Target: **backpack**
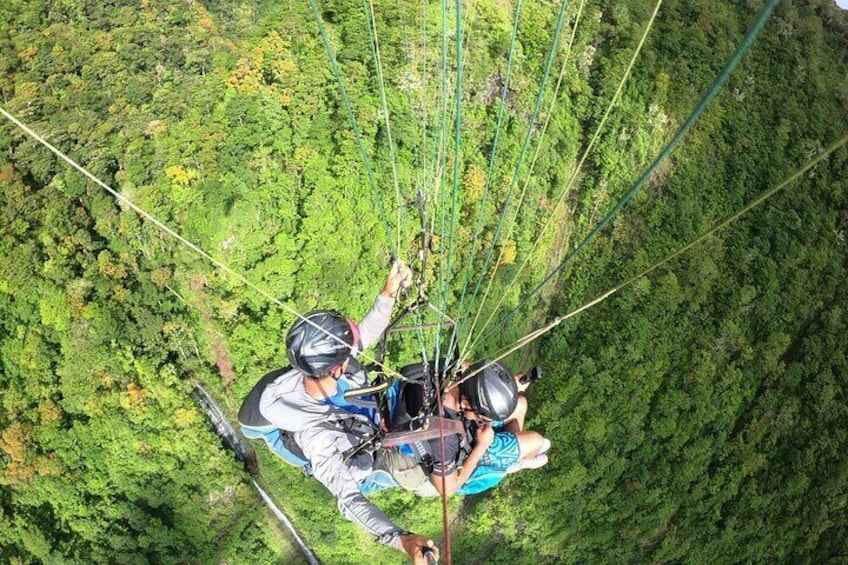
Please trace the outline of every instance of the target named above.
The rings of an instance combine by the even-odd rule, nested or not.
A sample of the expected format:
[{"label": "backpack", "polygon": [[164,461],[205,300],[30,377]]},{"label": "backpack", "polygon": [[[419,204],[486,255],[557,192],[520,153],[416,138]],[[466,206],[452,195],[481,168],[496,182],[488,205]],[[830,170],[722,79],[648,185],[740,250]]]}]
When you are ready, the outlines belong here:
[{"label": "backpack", "polygon": [[[312,466],[295,440],[292,432],[278,428],[262,416],[259,407],[261,396],[267,386],[279,377],[287,372],[291,371],[291,367],[285,367],[264,375],[251,390],[243,402],[238,414],[238,418],[242,434],[249,439],[262,439],[275,454],[285,461],[299,468],[308,476],[312,476]],[[376,433],[373,427],[352,414],[351,419],[326,422],[320,425],[329,429],[342,431],[360,438],[361,445],[346,452],[344,457],[350,457],[362,451],[373,451],[374,447],[367,442]]]},{"label": "backpack", "polygon": [[285,367],[269,373],[262,377],[251,390],[241,405],[238,415],[238,421],[241,427],[242,434],[249,439],[261,439],[265,441],[269,448],[285,461],[299,468],[308,476],[312,475],[311,465],[294,439],[292,433],[278,428],[262,416],[259,410],[261,396],[266,387],[278,377],[291,370],[291,367]]}]

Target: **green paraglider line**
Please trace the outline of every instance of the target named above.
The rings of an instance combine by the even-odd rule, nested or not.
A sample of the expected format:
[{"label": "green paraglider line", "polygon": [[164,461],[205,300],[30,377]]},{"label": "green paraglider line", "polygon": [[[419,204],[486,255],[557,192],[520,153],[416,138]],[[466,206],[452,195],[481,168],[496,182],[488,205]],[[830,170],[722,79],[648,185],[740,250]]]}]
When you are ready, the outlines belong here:
[{"label": "green paraglider line", "polygon": [[[471,248],[471,254],[465,269],[459,305],[457,319],[462,319],[467,289],[476,256],[476,249],[484,218],[489,190],[491,186],[491,181],[497,155],[499,136],[505,114],[506,102],[509,91],[513,62],[514,48],[516,44],[521,6],[521,0],[517,0],[514,13],[514,20],[508,56],[506,73],[501,91],[501,98],[492,145],[492,151],[490,155],[485,182],[481,199],[480,210],[477,217]],[[454,326],[454,335],[458,327]]]},{"label": "green paraglider line", "polygon": [[519,179],[522,166],[534,132],[534,127],[543,103],[545,89],[555,57],[569,1],[564,0],[559,12],[556,29],[549,53],[538,93],[536,99],[532,116],[529,122],[528,132],[525,136],[506,198],[502,206],[502,211],[499,217],[498,223],[487,253],[481,270],[470,299],[472,303],[478,294],[486,274],[503,227],[504,220],[508,211],[511,198]]},{"label": "green paraglider line", "polygon": [[742,41],[699,103],[671,140],[648,168],[616,205],[579,244],[575,249],[571,251],[545,279],[530,291],[526,297],[495,324],[493,328],[476,339],[474,345],[497,332],[553,278],[559,274],[598,234],[622,209],[644,185],[653,173],[672,152],[698,119],[708,104],[712,100],[751,46],[754,40],[758,36],[779,0],[769,0],[759,13],[753,24]]},{"label": "green paraglider line", "polygon": [[[454,241],[456,233],[457,203],[459,190],[462,148],[461,123],[462,119],[462,92],[463,70],[463,39],[462,6],[461,0],[456,1],[456,34],[457,38],[456,51],[457,66],[456,75],[455,98],[454,146],[453,183],[450,210],[450,231],[448,235],[448,246],[446,262],[446,276],[445,283],[442,288],[442,299],[443,309],[447,308],[452,267]],[[449,358],[454,347],[455,327],[448,344]]]},{"label": "green paraglider line", "polygon": [[361,134],[346,90],[341,76],[334,50],[331,45],[315,0],[309,0],[310,5],[317,25],[345,106],[347,113],[365,169],[374,200],[378,209],[393,260],[399,257],[399,249],[392,237],[384,206],[377,187],[372,167],[363,143]]},{"label": "green paraglider line", "polygon": [[[440,139],[440,161],[438,171],[439,180],[440,222],[440,234],[444,234],[446,222],[446,200],[445,196],[447,139],[447,69],[448,47],[447,16],[446,0],[441,0],[442,43],[441,68],[441,116]],[[445,273],[445,261],[440,260],[438,281],[439,285],[437,295],[444,295],[443,290],[447,284]],[[439,319],[436,334],[435,358],[439,360],[441,352],[441,319]],[[444,242],[439,239],[439,252],[443,247]],[[442,302],[439,306],[443,312],[447,306]]]},{"label": "green paraglider line", "polygon": [[369,33],[372,55],[374,59],[381,102],[388,143],[393,182],[396,196],[397,216],[397,237],[396,250],[399,254],[404,229],[403,210],[403,202],[400,191],[396,159],[384,83],[376,23],[372,0],[363,0],[363,6],[366,17],[367,26]]},{"label": "green paraglider line", "polygon": [[576,309],[564,315],[558,316],[546,325],[531,332],[497,353],[493,358],[477,369],[466,374],[459,380],[451,384],[450,389],[455,387],[521,348],[541,337],[565,321],[593,307],[644,277],[670,261],[688,251],[728,225],[734,222],[754,208],[773,196],[794,182],[835,151],[848,143],[848,134],[833,143],[814,157],[777,185],[763,192],[748,204],[716,225],[637,274],[625,280]]},{"label": "green paraglider line", "polygon": [[[587,157],[590,153],[599,137],[608,118],[616,104],[630,75],[634,65],[650,32],[663,0],[657,0],[650,19],[635,50],[614,94],[601,119],[590,141],[583,151],[582,155],[561,191],[557,202],[530,250],[505,289],[501,291],[501,295],[485,322],[479,330],[481,334],[488,328],[498,310],[509,295],[509,291],[514,287],[524,270],[531,260],[533,254],[547,230],[551,225],[566,197],[570,188],[577,177]],[[468,350],[468,339],[474,331],[474,323],[472,325],[460,354],[460,359],[464,358]],[[477,313],[482,310],[483,302],[482,300]]]}]

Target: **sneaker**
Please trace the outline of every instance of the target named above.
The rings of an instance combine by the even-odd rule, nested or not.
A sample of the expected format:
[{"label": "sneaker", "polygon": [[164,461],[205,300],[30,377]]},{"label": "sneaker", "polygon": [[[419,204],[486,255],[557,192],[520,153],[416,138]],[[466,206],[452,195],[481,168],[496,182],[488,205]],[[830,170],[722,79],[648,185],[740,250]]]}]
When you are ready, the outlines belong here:
[{"label": "sneaker", "polygon": [[536,469],[548,464],[548,457],[545,455],[537,455],[536,457],[528,459],[523,459],[506,469],[507,474],[511,474],[524,469]]},{"label": "sneaker", "polygon": [[548,455],[538,455],[533,458],[526,461],[525,468],[528,469],[536,469],[541,467],[547,464],[549,460]]},{"label": "sneaker", "polygon": [[540,449],[537,455],[541,455],[545,454],[550,448],[551,446],[551,442],[548,438],[543,438],[543,441]]}]

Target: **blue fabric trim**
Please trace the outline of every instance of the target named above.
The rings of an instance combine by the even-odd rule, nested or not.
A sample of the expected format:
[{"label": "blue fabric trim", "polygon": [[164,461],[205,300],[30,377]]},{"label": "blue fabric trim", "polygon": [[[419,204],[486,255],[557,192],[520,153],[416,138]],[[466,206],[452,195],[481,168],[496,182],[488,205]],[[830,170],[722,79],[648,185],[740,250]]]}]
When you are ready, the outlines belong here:
[{"label": "blue fabric trim", "polygon": [[489,490],[499,484],[507,474],[506,471],[478,465],[468,480],[461,488],[457,490],[457,494],[464,495],[468,495],[477,494]]},{"label": "blue fabric trim", "polygon": [[480,461],[469,479],[456,493],[464,495],[478,494],[494,487],[501,482],[507,473],[507,469],[519,461],[520,457],[520,449],[516,434],[509,432],[496,432],[493,441]]},{"label": "blue fabric trim", "polygon": [[351,413],[363,415],[369,418],[369,420],[377,426],[379,426],[380,420],[379,411],[374,408],[369,408],[352,404],[343,396],[345,392],[354,388],[347,380],[341,378],[337,380],[337,391],[335,395],[324,399],[323,404],[331,404],[346,411]]},{"label": "blue fabric trim", "polygon": [[362,481],[358,484],[359,489],[362,494],[371,494],[385,489],[399,487],[399,485],[388,472],[381,470],[376,470]]},{"label": "blue fabric trim", "polygon": [[312,475],[311,463],[295,455],[286,448],[279,429],[266,427],[262,428],[257,428],[246,426],[241,426],[241,431],[244,436],[250,439],[262,439],[275,454],[285,461],[295,466],[303,469],[307,474]]}]

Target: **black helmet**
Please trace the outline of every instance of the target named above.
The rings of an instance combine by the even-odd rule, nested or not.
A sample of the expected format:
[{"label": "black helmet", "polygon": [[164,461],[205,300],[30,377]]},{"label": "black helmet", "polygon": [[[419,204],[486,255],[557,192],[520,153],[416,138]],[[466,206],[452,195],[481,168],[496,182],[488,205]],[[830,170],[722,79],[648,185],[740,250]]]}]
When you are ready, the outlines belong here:
[{"label": "black helmet", "polygon": [[287,356],[293,367],[308,375],[319,376],[327,373],[330,369],[346,360],[351,354],[351,348],[360,346],[359,331],[357,325],[337,312],[325,310],[317,310],[308,313],[294,324],[288,333],[286,339]]},{"label": "black helmet", "polygon": [[[518,392],[516,383],[510,371],[501,362],[495,362],[459,385],[460,391],[468,400],[473,411],[479,415],[492,420],[504,420],[515,411],[518,401]],[[490,360],[483,360],[469,367],[465,372],[470,373],[478,370],[491,362]]]}]

